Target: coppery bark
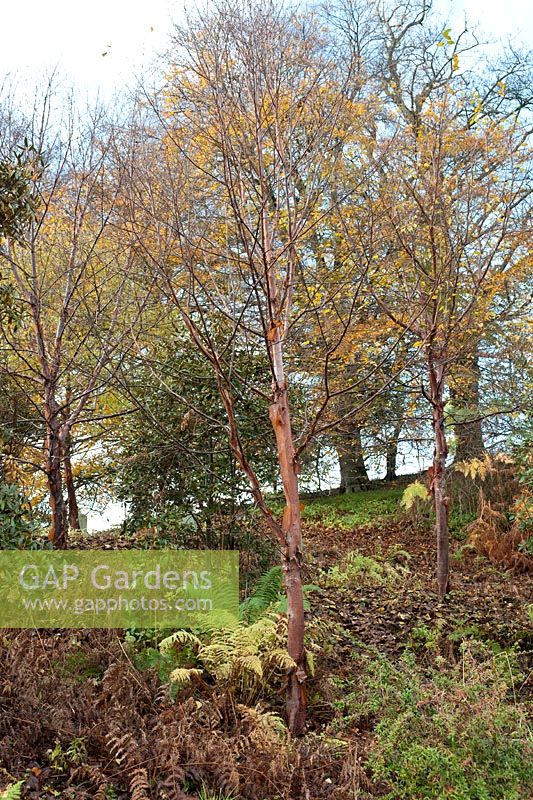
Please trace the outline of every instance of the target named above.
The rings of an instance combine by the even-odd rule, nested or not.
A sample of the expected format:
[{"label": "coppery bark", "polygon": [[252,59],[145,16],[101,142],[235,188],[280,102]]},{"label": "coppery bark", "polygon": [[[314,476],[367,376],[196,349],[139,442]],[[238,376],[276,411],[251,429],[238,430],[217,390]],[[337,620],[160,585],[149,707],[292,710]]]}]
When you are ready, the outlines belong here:
[{"label": "coppery bark", "polygon": [[288,402],[287,382],[284,374],[282,334],[277,324],[272,325],[267,338],[272,357],[273,371],[273,400],[269,409],[269,417],[275,434],[280,472],[286,504],[281,525],[275,520],[266,504],[262,490],[254,470],[247,458],[240,438],[232,393],[225,383],[224,372],[217,354],[209,350],[203,342],[199,330],[191,318],[184,310],[180,309],[184,321],[194,341],[213,367],[222,401],[227,415],[230,446],[238,464],[249,480],[252,494],[266,521],[282,547],[282,568],[287,599],[288,653],[296,664],[287,677],[286,712],[289,731],[298,737],[304,733],[307,709],[306,678],[306,658],[304,644],[304,633],[305,621],[301,572],[302,568],[302,537],[298,479],[298,463],[296,455]]},{"label": "coppery bark", "polygon": [[287,395],[287,387],[285,381],[282,386],[277,386],[274,395],[274,401],[270,407],[269,415],[275,434],[282,481],[286,504],[283,516],[282,526],[285,542],[282,566],[288,606],[288,651],[296,666],[289,672],[286,705],[288,727],[293,735],[303,735],[305,727],[307,699],[306,686],[306,658],[304,644],[304,608],[301,572],[302,568],[302,540],[301,517],[298,482],[298,465],[296,460]]}]

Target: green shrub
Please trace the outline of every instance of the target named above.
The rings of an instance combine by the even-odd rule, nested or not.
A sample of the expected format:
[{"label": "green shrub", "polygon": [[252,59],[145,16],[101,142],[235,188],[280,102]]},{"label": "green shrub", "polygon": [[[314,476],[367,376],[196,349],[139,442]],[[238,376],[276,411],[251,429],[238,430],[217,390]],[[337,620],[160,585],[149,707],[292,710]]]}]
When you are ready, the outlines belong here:
[{"label": "green shrub", "polygon": [[375,738],[369,761],[374,779],[388,785],[388,800],[527,800],[533,790],[533,774],[530,767],[532,740],[522,709],[507,700],[514,679],[513,655],[506,653],[496,655],[478,641],[463,643],[461,662],[454,666],[444,665],[426,675],[409,654],[396,665],[381,657],[369,662],[352,697],[352,704],[360,715],[376,715]]},{"label": "green shrub", "polygon": [[19,488],[16,484],[0,482],[0,549],[18,549],[28,545],[34,529],[25,500]]},{"label": "green shrub", "polygon": [[326,587],[349,588],[354,585],[361,586],[382,586],[389,582],[397,581],[400,577],[400,568],[396,569],[389,563],[380,561],[352,550],[339,565],[334,565],[324,575],[320,583]]}]

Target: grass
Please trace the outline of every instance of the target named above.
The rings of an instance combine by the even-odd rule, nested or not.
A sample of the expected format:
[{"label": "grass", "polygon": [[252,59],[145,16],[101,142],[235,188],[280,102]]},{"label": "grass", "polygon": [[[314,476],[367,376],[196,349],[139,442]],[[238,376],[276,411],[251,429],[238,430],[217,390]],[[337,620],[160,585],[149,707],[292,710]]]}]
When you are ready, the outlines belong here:
[{"label": "grass", "polygon": [[[406,513],[400,504],[404,489],[388,489],[378,489],[304,500],[302,514],[303,520],[314,522],[329,528],[351,529],[363,525],[372,524],[384,519],[396,518]],[[451,537],[460,541],[466,538],[466,528],[476,517],[476,513],[463,511],[459,506],[452,503],[449,518],[449,527]],[[435,522],[430,499],[424,505],[420,513],[421,521],[431,528]],[[281,513],[283,506],[281,501],[276,501],[275,508]]]},{"label": "grass", "polygon": [[[400,509],[401,489],[378,489],[312,499],[303,501],[302,517],[304,521],[316,523],[326,527],[348,529],[372,523],[382,518],[392,517],[396,515]],[[283,509],[283,502],[277,499],[270,504],[274,511],[281,514]]]}]

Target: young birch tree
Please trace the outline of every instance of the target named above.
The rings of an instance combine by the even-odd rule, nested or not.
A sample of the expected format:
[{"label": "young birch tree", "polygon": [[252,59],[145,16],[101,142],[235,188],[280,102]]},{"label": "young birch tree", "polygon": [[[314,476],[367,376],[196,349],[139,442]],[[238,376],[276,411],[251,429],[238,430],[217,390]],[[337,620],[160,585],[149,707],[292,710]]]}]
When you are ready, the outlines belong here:
[{"label": "young birch tree", "polygon": [[442,600],[449,586],[448,493],[446,485],[447,437],[444,429],[449,389],[459,401],[474,408],[463,421],[473,450],[483,448],[479,399],[480,346],[488,331],[493,331],[498,297],[517,272],[522,273],[527,250],[531,184],[527,118],[523,124],[519,113],[531,107],[532,95],[528,80],[528,58],[512,51],[497,64],[472,71],[472,51],[483,56],[479,41],[467,28],[456,34],[432,14],[432,0],[407,0],[397,3],[361,3],[357,0],[340,0],[336,20],[352,58],[358,56],[381,100],[382,116],[376,128],[377,181],[369,195],[368,215],[372,229],[381,231],[374,244],[368,243],[373,265],[368,271],[370,290],[385,315],[415,338],[421,357],[422,392],[431,410],[435,454],[430,472],[436,518],[438,594]]},{"label": "young birch tree", "polygon": [[[48,94],[43,103],[42,114],[34,119],[32,143],[36,154],[36,169],[33,176],[32,198],[36,208],[34,217],[23,239],[7,236],[0,248],[0,258],[11,280],[22,315],[16,328],[3,320],[0,341],[4,357],[3,368],[23,391],[42,419],[46,433],[43,464],[34,464],[45,472],[51,513],[51,540],[57,548],[66,548],[69,523],[79,527],[71,461],[72,428],[91,417],[91,404],[108,384],[120,346],[127,348],[127,319],[131,321],[135,300],[127,294],[132,267],[132,252],[127,241],[120,239],[114,225],[120,176],[111,175],[109,156],[112,133],[98,113],[89,123],[82,123],[71,110],[66,116],[65,128],[58,130],[51,123],[52,94]],[[68,507],[65,498],[65,481],[67,485]]]},{"label": "young birch tree", "polygon": [[[298,481],[299,457],[316,436],[335,427],[330,413],[343,391],[338,382],[339,364],[335,360],[349,331],[361,284],[357,261],[345,253],[340,270],[328,254],[322,258],[316,232],[331,238],[330,215],[339,204],[331,190],[343,165],[346,141],[352,140],[354,151],[366,116],[356,109],[356,98],[344,91],[338,79],[335,54],[310,16],[298,18],[273,6],[249,6],[244,10],[226,6],[176,32],[168,84],[152,103],[153,119],[141,135],[134,135],[129,225],[146,260],[159,274],[167,308],[177,310],[193,341],[213,369],[226,415],[229,440],[238,466],[248,478],[251,494],[279,545],[288,604],[288,651],[293,661],[287,677],[287,719],[292,734],[302,734],[305,725],[307,672],[304,633],[302,525]],[[238,397],[245,389],[263,400],[271,424],[286,507],[281,522],[272,514],[241,435]],[[269,372],[251,379],[239,372],[235,353],[266,356]],[[310,397],[306,418],[296,425],[292,412],[290,379],[304,385]],[[293,353],[301,336],[317,336],[312,368]],[[360,410],[359,405],[340,414],[344,422]],[[315,279],[319,274],[322,285],[319,292]],[[363,374],[356,385],[364,385]]]}]

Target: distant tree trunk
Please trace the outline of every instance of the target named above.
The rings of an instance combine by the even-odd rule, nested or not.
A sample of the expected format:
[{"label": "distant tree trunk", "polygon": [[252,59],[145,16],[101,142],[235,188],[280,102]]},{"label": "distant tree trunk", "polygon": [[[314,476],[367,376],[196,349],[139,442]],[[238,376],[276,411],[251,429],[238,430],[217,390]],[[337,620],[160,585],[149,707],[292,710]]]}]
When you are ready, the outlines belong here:
[{"label": "distant tree trunk", "polygon": [[[63,460],[65,484],[67,493],[68,509],[68,525],[71,530],[80,530],[79,508],[77,501],[71,457],[72,447],[72,441],[71,430],[66,423],[62,430],[63,442]],[[70,415],[71,404],[72,398],[72,387],[67,383],[65,405],[63,413],[67,420]]]},{"label": "distant tree trunk", "polygon": [[479,411],[480,400],[479,381],[479,358],[475,356],[466,362],[455,380],[450,386],[450,396],[458,408],[468,413],[475,418],[470,422],[460,422],[453,427],[456,441],[455,461],[467,461],[484,454],[485,450],[482,431],[482,426]]},{"label": "distant tree trunk", "polygon": [[63,456],[65,483],[67,493],[68,507],[68,524],[70,529],[75,530],[80,530],[79,508],[77,501],[73,472],[71,458],[71,436],[70,431],[65,435],[65,440]]},{"label": "distant tree trunk", "polygon": [[443,391],[444,387],[444,373],[443,358],[436,359],[431,352],[428,359],[430,392],[429,397],[432,408],[432,423],[434,434],[434,453],[433,464],[430,470],[431,484],[436,521],[437,559],[437,585],[438,597],[442,602],[449,588],[449,544],[448,513],[449,499],[446,492],[446,462],[448,451],[445,432]]},{"label": "distant tree trunk", "polygon": [[403,425],[403,420],[399,420],[394,427],[391,438],[388,441],[386,447],[386,470],[385,481],[393,481],[397,478],[396,471],[398,448],[398,441]]},{"label": "distant tree trunk", "polygon": [[67,549],[68,527],[67,512],[63,492],[62,464],[64,443],[62,436],[59,407],[55,398],[55,388],[53,380],[46,379],[44,390],[44,402],[43,407],[46,426],[45,453],[45,471],[47,478],[51,516],[50,538],[55,549]]},{"label": "distant tree trunk", "polygon": [[366,486],[369,482],[363,455],[363,449],[361,435],[361,430],[357,424],[351,423],[349,432],[339,443],[337,448],[341,478],[340,487],[340,492],[352,492],[357,491]]}]

